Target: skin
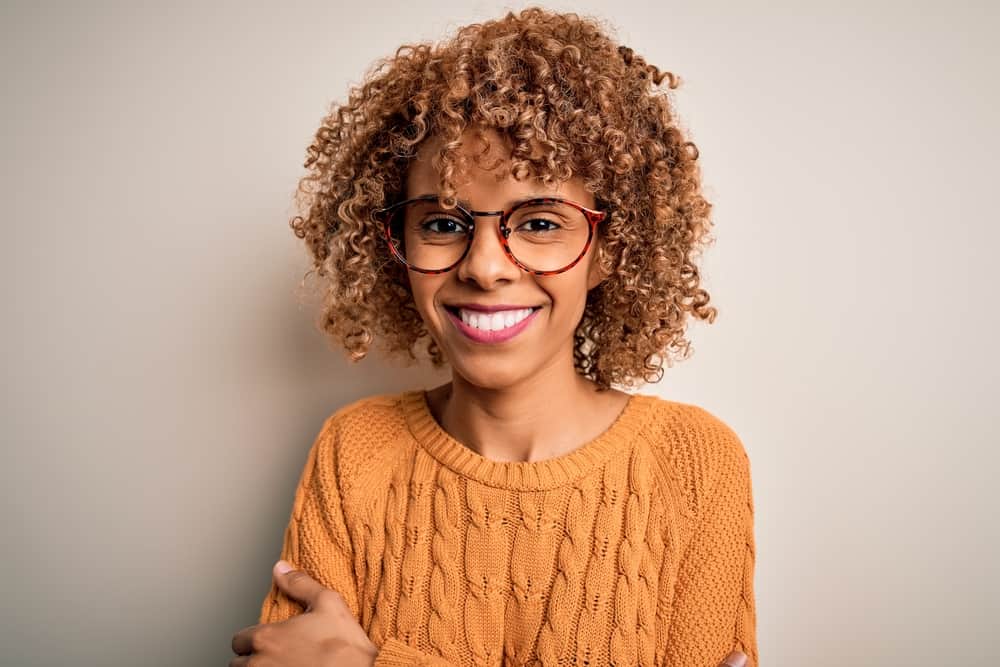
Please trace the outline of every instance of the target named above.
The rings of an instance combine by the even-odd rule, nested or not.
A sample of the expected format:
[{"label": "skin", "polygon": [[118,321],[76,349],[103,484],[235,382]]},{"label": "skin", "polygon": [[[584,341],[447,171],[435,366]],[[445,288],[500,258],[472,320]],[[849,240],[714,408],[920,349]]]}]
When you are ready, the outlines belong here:
[{"label": "skin", "polygon": [[[630,395],[615,389],[598,392],[596,384],[580,376],[573,367],[573,334],[583,314],[587,292],[603,280],[596,261],[600,237],[573,268],[553,276],[535,276],[520,269],[505,255],[497,234],[497,217],[478,217],[471,250],[456,268],[439,276],[408,271],[410,287],[422,319],[452,367],[452,381],[427,392],[432,414],[447,432],[480,455],[498,461],[538,461],[567,454],[607,430],[622,411]],[[251,625],[234,634],[232,667],[258,666],[280,667],[335,665],[339,667],[372,667],[378,652],[338,593],[327,589],[300,570],[284,571],[280,560],[273,572],[278,587],[306,605],[306,612],[280,623]],[[493,147],[483,164],[491,167],[498,158],[501,162],[491,170],[471,164],[469,176],[458,187],[458,197],[475,210],[501,210],[528,196],[562,196],[593,209],[596,203],[578,176],[549,188],[538,181],[517,181],[510,175],[501,137],[495,131],[485,130]],[[543,306],[530,326],[515,338],[500,344],[485,345],[469,340],[451,323],[443,304],[458,302]],[[431,158],[439,145],[433,139],[421,146],[407,175],[406,197],[438,192],[439,175]],[[463,136],[462,148],[471,158],[482,149],[473,129]],[[743,667],[747,656],[733,651],[719,667]]]},{"label": "skin", "polygon": [[370,640],[339,593],[323,586],[303,571],[295,569],[280,559],[273,568],[274,580],[281,591],[305,605],[305,612],[280,622],[251,625],[238,631],[232,638],[232,650],[238,656],[230,660],[229,667],[320,667],[326,665],[341,667],[371,667],[379,650]]}]

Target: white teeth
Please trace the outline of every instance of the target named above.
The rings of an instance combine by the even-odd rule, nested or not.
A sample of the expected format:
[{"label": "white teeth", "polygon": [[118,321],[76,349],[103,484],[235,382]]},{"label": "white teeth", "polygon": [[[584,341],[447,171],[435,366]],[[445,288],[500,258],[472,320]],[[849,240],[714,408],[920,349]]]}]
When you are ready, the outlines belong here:
[{"label": "white teeth", "polygon": [[513,326],[531,314],[533,309],[529,308],[501,311],[490,313],[464,309],[460,309],[460,315],[463,322],[469,326],[485,331],[496,331]]}]

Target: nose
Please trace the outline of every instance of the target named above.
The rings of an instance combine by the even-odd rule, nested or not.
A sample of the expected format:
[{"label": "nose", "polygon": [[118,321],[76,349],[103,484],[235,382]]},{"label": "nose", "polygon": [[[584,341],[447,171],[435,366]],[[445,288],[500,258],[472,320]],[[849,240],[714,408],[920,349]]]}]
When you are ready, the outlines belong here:
[{"label": "nose", "polygon": [[484,290],[491,290],[501,281],[512,282],[521,276],[522,271],[507,255],[502,245],[499,226],[499,213],[473,213],[477,218],[470,247],[466,255],[457,267],[458,280],[475,282]]}]

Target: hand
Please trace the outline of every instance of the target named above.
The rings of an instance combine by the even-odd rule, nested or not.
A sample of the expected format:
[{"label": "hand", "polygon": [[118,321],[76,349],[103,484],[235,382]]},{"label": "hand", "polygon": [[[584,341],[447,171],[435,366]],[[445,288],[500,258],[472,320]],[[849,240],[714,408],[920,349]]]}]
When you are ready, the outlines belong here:
[{"label": "hand", "polygon": [[232,650],[239,656],[230,660],[229,667],[316,667],[322,665],[336,665],[340,667],[372,667],[379,650],[370,640],[339,593],[324,587],[303,571],[294,569],[283,560],[275,564],[273,574],[278,588],[288,595],[304,604],[305,612],[281,622],[251,625],[237,632],[232,638]]},{"label": "hand", "polygon": [[737,651],[733,651],[720,663],[719,667],[744,667],[748,658],[744,653]]}]

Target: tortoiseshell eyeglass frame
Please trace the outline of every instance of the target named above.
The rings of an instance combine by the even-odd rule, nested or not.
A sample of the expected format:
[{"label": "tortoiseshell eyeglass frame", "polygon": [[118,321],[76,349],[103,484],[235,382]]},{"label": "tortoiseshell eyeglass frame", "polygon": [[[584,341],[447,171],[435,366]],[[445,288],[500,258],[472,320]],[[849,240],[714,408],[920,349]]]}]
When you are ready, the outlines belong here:
[{"label": "tortoiseshell eyeglass frame", "polygon": [[[572,268],[585,256],[592,243],[596,226],[606,218],[606,212],[588,208],[574,201],[557,197],[544,197],[534,198],[519,202],[507,210],[491,211],[475,211],[459,205],[454,208],[470,223],[466,247],[461,256],[451,265],[442,269],[423,269],[408,263],[398,250],[392,238],[390,227],[393,212],[404,205],[417,201],[438,201],[438,195],[424,195],[395,203],[396,204],[373,211],[373,217],[383,225],[385,238],[394,258],[412,271],[433,275],[445,273],[453,269],[463,261],[471,248],[472,237],[475,231],[475,217],[492,216],[500,216],[497,228],[499,239],[506,255],[513,263],[523,270],[535,275],[546,276],[562,273]],[[506,224],[512,214],[523,206],[558,203],[567,205],[583,213],[588,222],[588,239],[579,256],[567,265],[557,270],[543,271],[530,268],[516,258],[510,249],[508,238],[512,230]]]}]

